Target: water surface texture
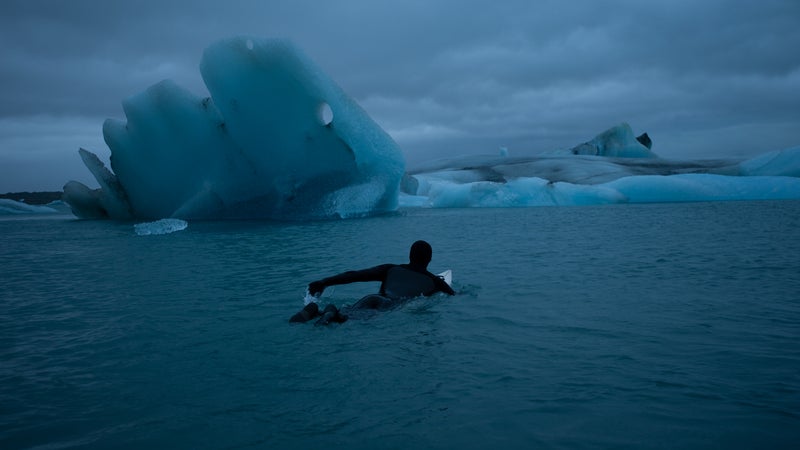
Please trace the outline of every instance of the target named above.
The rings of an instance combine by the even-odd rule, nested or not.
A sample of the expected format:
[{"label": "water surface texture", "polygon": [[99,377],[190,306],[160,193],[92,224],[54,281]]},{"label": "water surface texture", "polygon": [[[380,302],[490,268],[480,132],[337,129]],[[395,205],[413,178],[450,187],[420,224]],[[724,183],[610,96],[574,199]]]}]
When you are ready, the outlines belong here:
[{"label": "water surface texture", "polygon": [[[132,223],[75,220],[65,216],[0,218],[0,448],[465,448],[794,448],[800,436],[800,201],[770,201],[511,209],[410,209],[395,215],[367,219],[303,223],[233,222],[190,222],[185,230],[163,235],[138,236]],[[410,243],[425,238],[434,248],[431,271],[453,270],[457,296],[415,300],[398,309],[326,328],[286,322],[302,306],[306,283],[321,277],[387,262],[405,262]],[[328,288],[322,301],[344,305],[378,289],[375,283]]]}]

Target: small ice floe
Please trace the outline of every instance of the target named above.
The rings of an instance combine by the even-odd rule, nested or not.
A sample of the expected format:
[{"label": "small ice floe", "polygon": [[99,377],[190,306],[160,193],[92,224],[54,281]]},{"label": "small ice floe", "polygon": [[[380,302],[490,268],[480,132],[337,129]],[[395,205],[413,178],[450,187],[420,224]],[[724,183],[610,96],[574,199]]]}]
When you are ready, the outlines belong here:
[{"label": "small ice floe", "polygon": [[151,222],[135,224],[134,227],[136,234],[141,236],[150,235],[160,235],[167,234],[183,230],[188,227],[188,222],[180,219],[166,218]]}]

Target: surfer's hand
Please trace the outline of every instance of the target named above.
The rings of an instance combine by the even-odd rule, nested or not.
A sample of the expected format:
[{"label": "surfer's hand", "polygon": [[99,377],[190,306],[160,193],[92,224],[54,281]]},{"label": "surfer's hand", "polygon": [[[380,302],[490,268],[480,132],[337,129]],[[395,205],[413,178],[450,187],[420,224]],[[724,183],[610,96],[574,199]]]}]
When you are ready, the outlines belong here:
[{"label": "surfer's hand", "polygon": [[311,282],[308,286],[308,290],[311,295],[316,297],[320,295],[321,295],[325,288],[324,284],[320,281],[313,281],[315,282]]}]

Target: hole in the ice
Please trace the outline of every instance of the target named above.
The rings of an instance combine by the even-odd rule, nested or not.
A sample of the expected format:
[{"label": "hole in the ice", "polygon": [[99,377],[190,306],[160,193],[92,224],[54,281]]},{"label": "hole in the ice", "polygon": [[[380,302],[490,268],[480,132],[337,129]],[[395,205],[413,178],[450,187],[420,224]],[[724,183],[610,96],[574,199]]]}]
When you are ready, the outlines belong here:
[{"label": "hole in the ice", "polygon": [[330,125],[333,119],[333,113],[330,107],[327,103],[324,102],[319,105],[318,110],[318,119],[323,126],[327,126]]},{"label": "hole in the ice", "polygon": [[246,42],[246,46],[248,50],[253,50],[254,46],[253,40],[249,39]]}]

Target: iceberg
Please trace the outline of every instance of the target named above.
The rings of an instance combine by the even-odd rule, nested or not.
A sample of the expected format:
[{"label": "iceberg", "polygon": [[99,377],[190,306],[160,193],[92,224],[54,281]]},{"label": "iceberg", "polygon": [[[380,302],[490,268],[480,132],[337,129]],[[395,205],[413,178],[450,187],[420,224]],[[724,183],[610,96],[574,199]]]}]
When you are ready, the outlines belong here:
[{"label": "iceberg", "polygon": [[359,216],[394,211],[398,206],[399,185],[406,165],[398,145],[312,61],[287,41],[239,37],[218,42],[205,50],[199,69],[211,97],[199,98],[168,79],[122,102],[127,122],[109,119],[103,125],[103,136],[112,154],[110,171],[92,152],[81,148],[80,156],[101,187],[94,190],[72,180],[64,186],[64,198],[76,216],[84,218],[145,219],[173,218],[188,219],[249,218],[293,219]]},{"label": "iceberg", "polygon": [[635,137],[629,125],[621,124],[602,133],[593,139],[572,149],[537,156],[511,157],[505,149],[499,155],[468,156],[428,162],[409,170],[402,181],[400,203],[404,207],[507,207],[633,203],[753,200],[800,199],[800,147],[770,152],[742,162],[723,160],[674,161],[661,158],[651,151],[652,142],[647,134]]}]

